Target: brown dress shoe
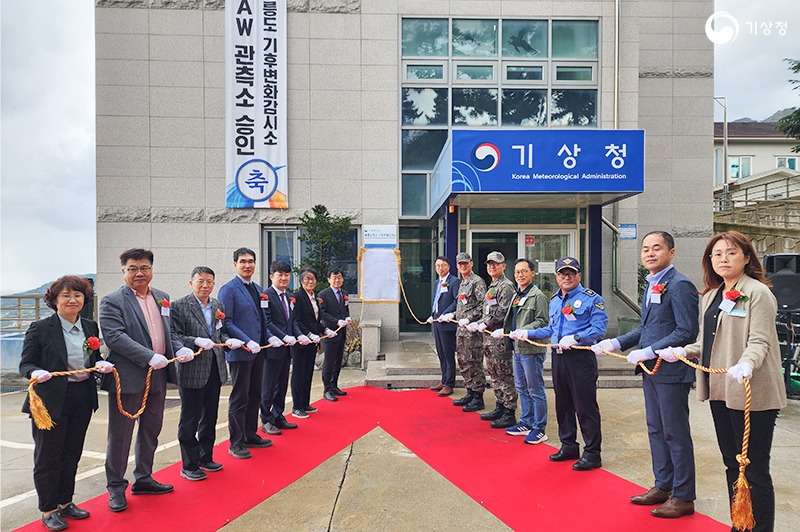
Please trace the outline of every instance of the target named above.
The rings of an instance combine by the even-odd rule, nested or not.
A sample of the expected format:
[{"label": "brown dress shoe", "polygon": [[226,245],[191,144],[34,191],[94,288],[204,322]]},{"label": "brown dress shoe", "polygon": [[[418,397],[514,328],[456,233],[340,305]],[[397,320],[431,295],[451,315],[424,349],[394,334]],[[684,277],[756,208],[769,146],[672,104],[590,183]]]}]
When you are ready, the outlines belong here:
[{"label": "brown dress shoe", "polygon": [[443,386],[439,392],[438,391],[438,396],[441,397],[448,396],[453,394],[453,388],[449,386]]},{"label": "brown dress shoe", "polygon": [[633,496],[629,499],[633,504],[642,505],[653,505],[665,503],[670,497],[671,492],[664,491],[654,486],[652,487],[645,493]]},{"label": "brown dress shoe", "polygon": [[654,516],[664,518],[678,518],[686,515],[690,515],[694,514],[694,503],[682,501],[682,500],[670,497],[668,500],[658,507],[651,510],[651,514]]},{"label": "brown dress shoe", "polygon": [[437,392],[441,390],[444,386],[441,382],[436,385],[429,388],[431,392],[432,391]]}]

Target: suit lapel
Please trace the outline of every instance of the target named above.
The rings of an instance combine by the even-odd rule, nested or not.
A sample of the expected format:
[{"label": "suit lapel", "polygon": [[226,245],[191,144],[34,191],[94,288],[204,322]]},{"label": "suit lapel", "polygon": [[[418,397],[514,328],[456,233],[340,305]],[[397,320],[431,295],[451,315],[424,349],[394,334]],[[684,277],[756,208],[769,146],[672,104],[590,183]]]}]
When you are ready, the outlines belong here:
[{"label": "suit lapel", "polygon": [[147,324],[140,306],[133,291],[130,287],[125,286],[121,288],[124,301],[128,307],[128,312],[131,312],[137,319],[142,330],[144,337],[148,340],[149,344],[148,347],[152,349],[152,340],[150,336],[149,328]]},{"label": "suit lapel", "polygon": [[[192,294],[189,298],[189,303],[190,311],[194,317],[202,327],[202,330],[207,330],[208,328],[203,310],[198,301]],[[214,308],[212,302],[212,328],[214,324],[213,316]]]},{"label": "suit lapel", "polygon": [[[250,303],[257,312],[260,312],[260,308],[256,306],[255,302],[253,300],[252,296],[244,282],[240,277],[236,276],[235,278],[237,287],[240,291],[245,299]],[[255,283],[253,283],[256,287],[258,292],[261,293],[261,291]]]}]

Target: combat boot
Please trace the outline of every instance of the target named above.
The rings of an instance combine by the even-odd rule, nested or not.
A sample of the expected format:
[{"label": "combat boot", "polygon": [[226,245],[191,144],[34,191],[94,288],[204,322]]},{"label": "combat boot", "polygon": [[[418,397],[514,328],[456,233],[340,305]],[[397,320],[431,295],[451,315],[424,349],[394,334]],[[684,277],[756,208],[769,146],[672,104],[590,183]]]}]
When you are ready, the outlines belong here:
[{"label": "combat boot", "polygon": [[464,406],[470,402],[474,396],[475,395],[473,391],[468,389],[468,393],[464,396],[458,399],[453,400],[453,405],[456,406]]},{"label": "combat boot", "polygon": [[498,404],[495,409],[487,413],[480,414],[480,419],[486,421],[490,421],[495,420],[499,418],[504,414],[505,410],[502,405]]},{"label": "combat boot", "polygon": [[473,397],[470,402],[463,406],[462,409],[465,412],[474,412],[485,409],[483,395],[478,393],[474,393]]},{"label": "combat boot", "polygon": [[516,425],[516,420],[515,411],[507,408],[503,408],[503,415],[491,422],[491,427],[499,429],[505,428],[512,427]]}]

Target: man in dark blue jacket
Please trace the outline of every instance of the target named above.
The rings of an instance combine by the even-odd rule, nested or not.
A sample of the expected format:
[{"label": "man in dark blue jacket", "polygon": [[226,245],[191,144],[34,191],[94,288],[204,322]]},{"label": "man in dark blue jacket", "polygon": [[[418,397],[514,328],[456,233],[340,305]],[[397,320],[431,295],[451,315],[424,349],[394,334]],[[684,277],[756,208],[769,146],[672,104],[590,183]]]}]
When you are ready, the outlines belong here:
[{"label": "man in dark blue jacket", "polygon": [[432,324],[433,332],[442,375],[440,383],[430,388],[431,391],[438,392],[438,396],[442,397],[452,395],[455,384],[455,340],[457,324],[450,321],[454,318],[460,282],[458,278],[450,274],[450,260],[444,256],[438,256],[435,262],[435,268],[438,275],[434,284],[431,315],[427,321]]}]

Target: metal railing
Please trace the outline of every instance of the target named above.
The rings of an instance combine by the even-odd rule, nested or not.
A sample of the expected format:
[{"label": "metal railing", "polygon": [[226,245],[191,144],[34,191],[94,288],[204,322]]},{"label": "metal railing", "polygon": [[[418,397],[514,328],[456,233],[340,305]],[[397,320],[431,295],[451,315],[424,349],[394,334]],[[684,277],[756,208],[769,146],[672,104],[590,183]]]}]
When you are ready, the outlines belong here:
[{"label": "metal railing", "polygon": [[45,318],[52,314],[52,310],[48,308],[44,301],[44,294],[30,294],[28,295],[22,295],[4,296],[0,297],[0,332],[5,333],[12,333],[25,332],[33,321]]},{"label": "metal railing", "polygon": [[727,197],[715,196],[714,205],[714,221],[735,224],[744,224],[782,228],[796,231],[800,226],[800,200],[763,200],[753,199],[741,200]]}]

